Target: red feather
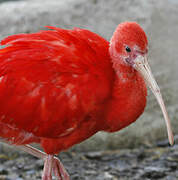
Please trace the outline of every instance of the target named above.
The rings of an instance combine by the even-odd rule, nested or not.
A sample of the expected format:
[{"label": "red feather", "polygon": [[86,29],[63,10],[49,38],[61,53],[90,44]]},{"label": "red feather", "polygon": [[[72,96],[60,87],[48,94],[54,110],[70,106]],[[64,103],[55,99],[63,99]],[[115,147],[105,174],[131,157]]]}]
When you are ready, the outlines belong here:
[{"label": "red feather", "polygon": [[[68,136],[83,126],[88,127],[88,124],[93,124],[87,135],[87,132],[82,139],[85,139],[97,132],[99,124],[104,123],[102,115],[104,107],[103,105],[111,95],[112,84],[113,80],[113,71],[112,66],[108,52],[108,42],[99,36],[87,30],[76,28],[72,30],[66,30],[58,28],[50,27],[53,30],[30,34],[23,34],[11,36],[3,40],[0,44],[8,46],[0,51],[0,74],[1,78],[0,87],[0,115],[2,124],[8,125],[8,132],[12,128],[12,132],[5,135],[0,131],[0,136],[8,138],[17,137],[16,132],[25,137],[20,137],[21,141],[17,138],[14,138],[13,143],[18,144],[24,144],[26,137],[21,131],[33,134],[34,140],[39,139],[43,142],[46,137],[50,142],[52,138],[60,138],[64,136]],[[76,143],[81,141],[76,138]],[[14,128],[19,130],[14,132]],[[63,149],[57,148],[59,151]]]},{"label": "red feather", "polygon": [[[112,37],[110,43],[98,35],[87,30],[76,28],[72,30],[67,30],[54,27],[47,27],[52,30],[42,31],[31,34],[22,34],[10,36],[3,40],[0,44],[6,46],[0,52],[0,137],[5,138],[8,142],[18,145],[24,150],[40,158],[46,159],[43,174],[43,180],[52,179],[52,170],[58,179],[70,179],[64,168],[58,159],[54,158],[54,154],[66,149],[88,138],[99,131],[103,131],[112,132],[117,131],[127,126],[133,122],[141,115],[145,108],[147,92],[144,78],[155,95],[159,103],[166,121],[169,139],[172,145],[174,141],[169,118],[158,86],[152,75],[146,56],[148,43],[146,35],[140,26],[133,22],[126,22],[119,25]],[[39,143],[47,154],[40,152],[36,149],[25,145],[34,142]]]},{"label": "red feather", "polygon": [[[0,121],[1,127],[0,131],[0,136],[7,139],[13,143],[20,145],[35,142],[39,142],[48,154],[55,154],[74,145],[88,138],[97,132],[102,130],[112,132],[123,128],[136,120],[143,111],[146,103],[146,87],[141,75],[131,67],[120,64],[119,75],[115,68],[119,61],[113,56],[111,59],[109,52],[109,42],[98,35],[87,30],[76,28],[72,30],[67,30],[54,27],[47,27],[52,30],[41,31],[37,33],[29,34],[22,34],[10,36],[1,41],[1,45],[7,46],[0,50]],[[133,24],[135,29],[134,31],[140,32],[140,39],[144,40],[146,46],[147,42],[146,38],[141,29]],[[144,47],[142,41],[136,41],[138,46]],[[132,43],[125,36],[124,42],[128,43]],[[118,34],[113,36],[117,43]],[[127,79],[127,83],[122,79]]]}]

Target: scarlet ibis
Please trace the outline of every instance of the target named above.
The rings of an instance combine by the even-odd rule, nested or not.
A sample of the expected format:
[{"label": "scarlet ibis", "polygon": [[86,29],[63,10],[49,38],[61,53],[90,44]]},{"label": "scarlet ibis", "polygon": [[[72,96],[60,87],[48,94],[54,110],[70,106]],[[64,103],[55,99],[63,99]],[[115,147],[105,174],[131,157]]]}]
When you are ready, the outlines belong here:
[{"label": "scarlet ibis", "polygon": [[[143,113],[146,103],[146,99],[147,93],[146,84],[149,86],[156,97],[161,108],[166,122],[170,144],[173,144],[173,136],[169,119],[159,88],[152,74],[147,60],[148,44],[147,38],[143,29],[136,22],[125,22],[118,25],[111,39],[110,43],[100,36],[88,30],[77,28],[70,30],[63,29],[55,27],[47,27],[51,30],[46,30],[35,33],[14,35],[8,37],[1,41],[1,45],[6,46],[0,50],[0,123],[1,127],[0,132],[0,136],[7,143],[19,146],[22,149],[32,154],[45,160],[42,180],[50,180],[52,172],[60,179],[64,180],[68,180],[69,177],[62,164],[54,155],[59,153],[88,138],[99,131],[115,132],[127,126],[132,123]],[[39,143],[44,150],[44,153],[28,145],[31,143]]]}]

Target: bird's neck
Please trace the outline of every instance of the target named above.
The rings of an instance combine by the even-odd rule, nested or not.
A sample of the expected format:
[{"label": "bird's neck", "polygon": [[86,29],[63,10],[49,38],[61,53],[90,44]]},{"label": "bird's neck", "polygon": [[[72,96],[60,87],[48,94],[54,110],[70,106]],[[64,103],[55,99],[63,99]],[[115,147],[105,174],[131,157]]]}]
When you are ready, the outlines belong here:
[{"label": "bird's neck", "polygon": [[117,131],[127,126],[136,120],[142,113],[144,109],[146,104],[146,100],[147,92],[145,83],[143,79],[138,72],[131,67],[127,66],[125,66],[122,64],[117,64],[117,68],[114,67],[115,71],[115,79],[114,86],[112,94],[112,98],[108,104],[107,115],[107,121],[106,119],[108,129],[104,129],[107,131]]}]

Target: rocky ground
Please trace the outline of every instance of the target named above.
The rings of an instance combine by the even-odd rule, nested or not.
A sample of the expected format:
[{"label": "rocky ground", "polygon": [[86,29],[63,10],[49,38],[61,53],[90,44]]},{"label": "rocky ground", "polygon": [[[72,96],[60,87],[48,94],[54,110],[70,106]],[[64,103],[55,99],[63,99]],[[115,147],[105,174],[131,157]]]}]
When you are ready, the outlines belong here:
[{"label": "rocky ground", "polygon": [[[178,144],[176,144],[172,147],[169,147],[167,140],[156,143],[158,145],[154,147],[141,147],[137,149],[125,149],[109,151],[85,152],[77,152],[73,151],[61,153],[60,158],[70,174],[72,180],[138,180],[178,180]],[[3,152],[1,148],[0,161],[0,180],[36,180],[40,179],[43,167],[43,161],[22,152],[14,151]]]}]

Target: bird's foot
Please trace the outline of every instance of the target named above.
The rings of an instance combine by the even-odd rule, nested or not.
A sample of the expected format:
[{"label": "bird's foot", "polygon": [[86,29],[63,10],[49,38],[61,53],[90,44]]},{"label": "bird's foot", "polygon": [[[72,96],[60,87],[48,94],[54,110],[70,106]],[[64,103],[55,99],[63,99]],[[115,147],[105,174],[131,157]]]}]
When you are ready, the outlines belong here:
[{"label": "bird's foot", "polygon": [[70,180],[70,178],[68,174],[63,165],[57,157],[54,157],[53,171],[56,177],[60,179],[58,180]]},{"label": "bird's foot", "polygon": [[42,176],[42,180],[52,180],[52,170],[54,174],[56,176],[58,180],[70,180],[69,176],[63,165],[58,158],[53,156],[54,155],[47,155],[44,165],[43,173]]},{"label": "bird's foot", "polygon": [[42,180],[52,180],[52,171],[53,167],[54,159],[53,155],[47,155],[44,165],[42,177]]},{"label": "bird's foot", "polygon": [[[23,145],[19,146],[16,146],[20,149],[32,155],[45,160],[44,167],[43,171],[42,180],[52,180],[52,172],[53,172],[57,179],[60,180],[70,180],[69,176],[63,165],[58,158],[52,155],[49,155],[44,152],[41,151],[29,145]],[[10,144],[7,141],[2,141],[7,143]]]}]

